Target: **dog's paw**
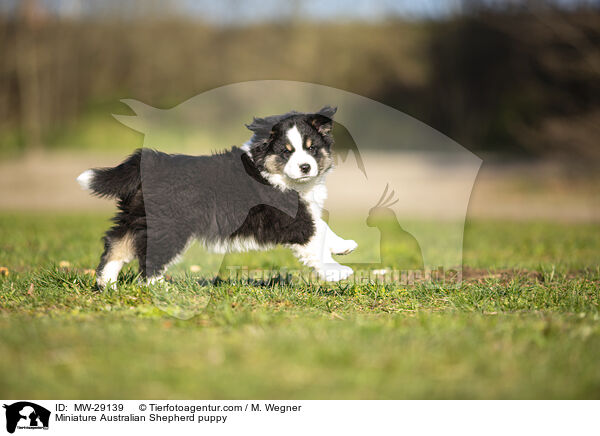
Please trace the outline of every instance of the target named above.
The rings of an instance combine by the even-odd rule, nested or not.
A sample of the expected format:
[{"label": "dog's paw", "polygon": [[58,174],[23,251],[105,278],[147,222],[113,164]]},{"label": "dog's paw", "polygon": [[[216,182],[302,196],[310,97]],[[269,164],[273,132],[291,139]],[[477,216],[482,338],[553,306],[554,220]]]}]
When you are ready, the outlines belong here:
[{"label": "dog's paw", "polygon": [[331,263],[327,264],[323,264],[320,268],[316,269],[320,279],[325,281],[334,282],[346,279],[353,274],[353,270],[350,267],[335,263]]},{"label": "dog's paw", "polygon": [[146,286],[148,286],[161,285],[166,283],[164,276],[160,275],[156,276],[149,278],[148,277],[145,281]]},{"label": "dog's paw", "polygon": [[348,254],[355,250],[359,245],[353,240],[346,240],[340,239],[340,241],[335,244],[331,247],[331,253],[337,255],[343,255]]},{"label": "dog's paw", "polygon": [[98,290],[102,292],[107,291],[116,291],[117,289],[117,282],[112,280],[107,280],[100,276],[100,277],[97,278],[96,283]]}]

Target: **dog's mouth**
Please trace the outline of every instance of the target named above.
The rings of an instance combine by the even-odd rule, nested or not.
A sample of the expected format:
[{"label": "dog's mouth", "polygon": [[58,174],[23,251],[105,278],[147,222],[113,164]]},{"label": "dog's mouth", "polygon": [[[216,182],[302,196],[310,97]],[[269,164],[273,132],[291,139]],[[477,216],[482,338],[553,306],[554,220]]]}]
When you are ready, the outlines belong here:
[{"label": "dog's mouth", "polygon": [[308,176],[303,176],[296,178],[290,178],[290,180],[296,183],[305,183],[309,181],[314,179],[314,176],[310,176],[306,175]]}]

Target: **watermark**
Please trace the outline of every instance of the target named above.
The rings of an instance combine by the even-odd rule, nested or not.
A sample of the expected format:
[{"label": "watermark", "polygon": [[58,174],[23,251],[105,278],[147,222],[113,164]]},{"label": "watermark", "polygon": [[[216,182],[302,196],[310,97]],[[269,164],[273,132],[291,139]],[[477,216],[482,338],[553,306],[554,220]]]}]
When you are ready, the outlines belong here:
[{"label": "watermark", "polygon": [[[446,270],[440,267],[436,269],[392,269],[388,268],[380,269],[355,269],[352,275],[343,283],[358,284],[384,284],[407,285],[419,285],[437,287],[441,286],[452,287],[462,282],[462,268]],[[269,269],[253,268],[246,266],[236,266],[228,265],[225,278],[215,283],[245,284],[257,286],[290,285],[296,285],[319,282],[320,278],[316,273],[302,269],[293,269],[287,268]]]},{"label": "watermark", "polygon": [[48,430],[51,413],[49,410],[35,403],[24,401],[20,401],[9,405],[2,405],[5,409],[6,425],[6,431],[11,434],[18,430]]},{"label": "watermark", "polygon": [[[149,279],[156,305],[183,319],[194,315],[208,303],[199,291],[197,304],[184,301],[162,278],[165,271],[179,281],[175,264],[195,241],[199,243],[192,251],[195,282],[208,287],[221,280],[238,280],[230,274],[246,272],[227,263],[230,252],[264,250],[280,245],[290,248],[300,263],[308,267],[290,274],[275,264],[272,272],[249,263],[247,271],[264,283],[287,283],[289,277],[306,281],[388,282],[457,285],[462,278],[462,253],[464,225],[471,191],[482,160],[443,134],[400,111],[367,98],[335,88],[293,81],[254,81],[229,85],[202,93],[170,109],[157,109],[134,100],[123,100],[136,115],[114,115],[122,123],[144,134],[144,149],[122,165],[125,172],[138,167],[138,173],[113,173],[110,183],[120,177],[127,182],[118,187],[105,189],[121,196],[123,228],[116,228],[117,242],[107,248],[108,255],[126,246],[138,257],[143,275]],[[156,150],[175,152],[206,149],[207,141],[216,153],[211,156],[166,154]],[[99,272],[117,273],[124,261],[113,262],[109,255]],[[141,191],[130,188],[140,182]]]}]

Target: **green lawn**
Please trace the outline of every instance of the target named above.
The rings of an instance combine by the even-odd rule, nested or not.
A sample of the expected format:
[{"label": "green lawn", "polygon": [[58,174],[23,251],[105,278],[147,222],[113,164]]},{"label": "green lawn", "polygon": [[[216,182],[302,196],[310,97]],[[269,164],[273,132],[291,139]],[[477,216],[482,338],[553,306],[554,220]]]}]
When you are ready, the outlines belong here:
[{"label": "green lawn", "polygon": [[[480,221],[468,223],[464,233],[466,280],[459,288],[393,284],[339,284],[299,283],[266,286],[225,283],[207,289],[188,274],[171,283],[181,301],[206,307],[187,322],[170,316],[153,305],[154,289],[137,285],[134,266],[127,269],[118,291],[99,293],[93,290],[93,276],[83,270],[95,267],[101,250],[100,236],[108,224],[108,216],[86,215],[0,214],[0,266],[8,269],[8,275],[0,275],[0,392],[4,398],[511,398],[600,398],[600,235],[597,224],[524,223]],[[281,249],[266,253],[237,255],[229,261],[255,267],[298,267],[290,254]],[[182,272],[194,263],[193,254],[174,270]],[[403,254],[392,251],[386,259]]]}]

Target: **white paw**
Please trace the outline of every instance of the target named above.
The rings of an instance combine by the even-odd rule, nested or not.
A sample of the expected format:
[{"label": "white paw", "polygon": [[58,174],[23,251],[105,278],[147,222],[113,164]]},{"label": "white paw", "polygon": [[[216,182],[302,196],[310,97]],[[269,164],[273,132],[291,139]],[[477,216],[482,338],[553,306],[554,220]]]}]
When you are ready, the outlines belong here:
[{"label": "white paw", "polygon": [[101,276],[96,279],[98,287],[101,291],[109,290],[110,291],[115,291],[117,288],[117,284],[116,280],[106,279]]},{"label": "white paw", "polygon": [[353,240],[346,240],[340,239],[340,241],[334,244],[331,248],[332,254],[341,255],[349,254],[357,248],[358,244]]},{"label": "white paw", "polygon": [[166,282],[164,278],[164,276],[160,275],[161,276],[156,276],[149,278],[147,278],[146,283],[147,286],[152,286],[158,284],[162,284]]},{"label": "white paw", "polygon": [[329,263],[327,264],[323,264],[317,271],[319,278],[326,281],[335,282],[346,279],[353,274],[353,270],[350,267],[335,263]]}]

